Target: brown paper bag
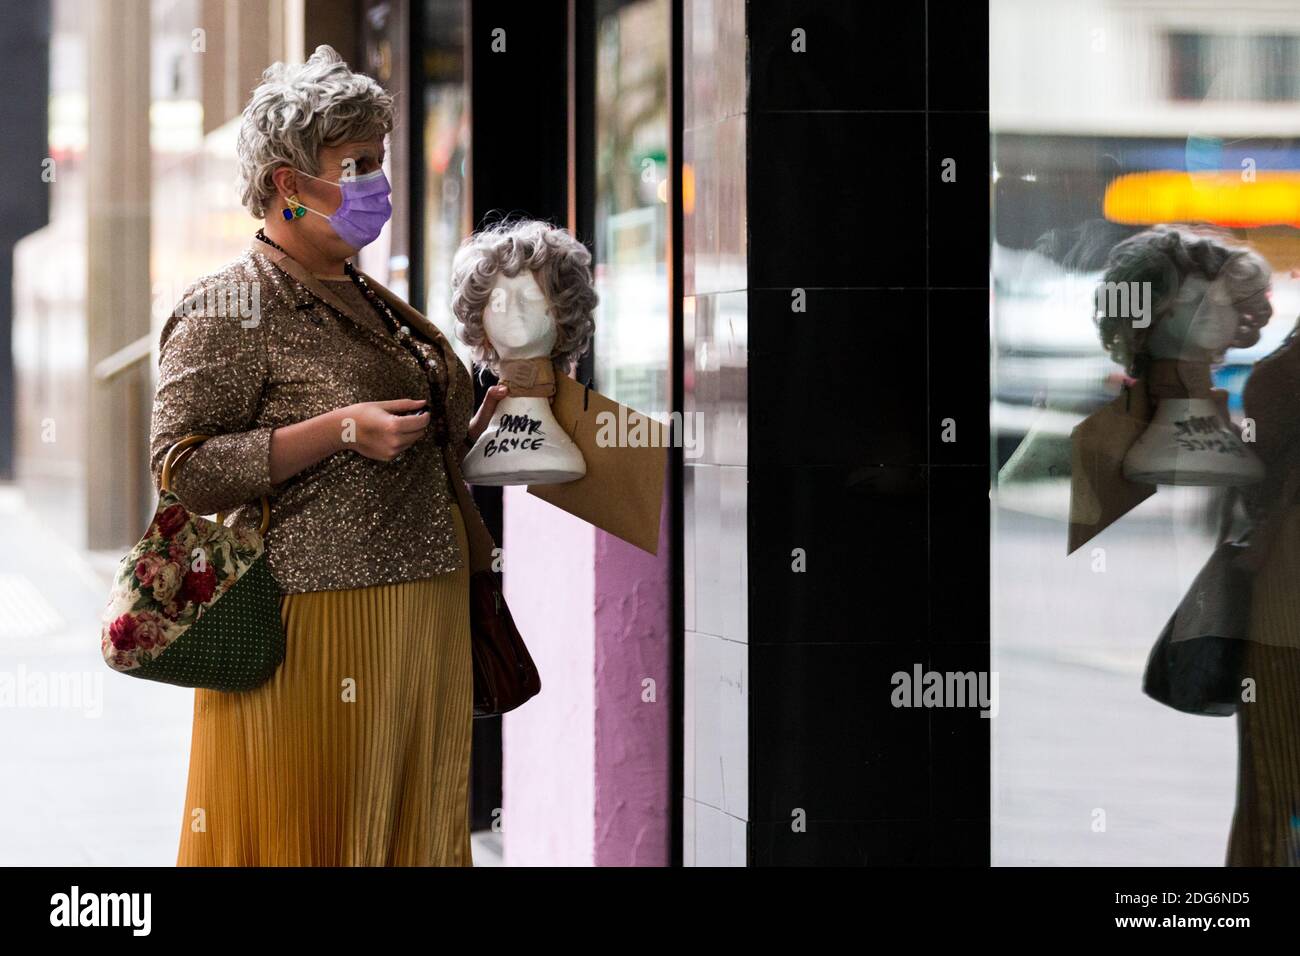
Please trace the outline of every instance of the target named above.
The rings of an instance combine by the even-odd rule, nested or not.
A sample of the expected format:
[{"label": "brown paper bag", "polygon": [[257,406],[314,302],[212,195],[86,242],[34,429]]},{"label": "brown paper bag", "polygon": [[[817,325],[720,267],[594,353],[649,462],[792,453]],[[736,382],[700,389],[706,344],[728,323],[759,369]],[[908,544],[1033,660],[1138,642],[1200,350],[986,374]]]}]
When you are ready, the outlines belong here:
[{"label": "brown paper bag", "polygon": [[[563,374],[558,374],[551,409],[557,421],[578,447],[586,462],[586,476],[571,482],[528,486],[528,492],[650,553],[657,554],[669,432],[668,426],[619,404]],[[642,447],[630,447],[617,443],[623,421],[629,436],[639,419],[645,427],[639,429]],[[597,438],[607,420],[604,432],[617,440],[608,447],[599,446]],[[597,417],[605,412],[613,418]]]},{"label": "brown paper bag", "polygon": [[1147,427],[1153,412],[1145,387],[1138,383],[1079,423],[1071,433],[1072,459],[1069,541],[1067,553],[1072,553],[1134,507],[1156,492],[1156,486],[1131,482],[1123,477],[1122,460]]}]

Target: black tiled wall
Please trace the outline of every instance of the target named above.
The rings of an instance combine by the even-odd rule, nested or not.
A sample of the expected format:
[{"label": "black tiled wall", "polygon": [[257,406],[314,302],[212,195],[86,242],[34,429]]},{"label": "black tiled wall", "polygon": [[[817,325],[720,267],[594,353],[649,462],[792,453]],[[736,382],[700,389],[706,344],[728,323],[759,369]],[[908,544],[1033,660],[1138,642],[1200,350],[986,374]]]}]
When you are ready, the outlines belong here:
[{"label": "black tiled wall", "polygon": [[[987,9],[984,4],[921,2],[885,6],[846,1],[751,0],[745,5],[750,64],[746,163],[748,341],[747,554],[749,709],[748,858],[749,864],[988,864],[989,723],[974,709],[894,708],[891,675],[900,670],[987,671],[989,666],[988,261],[968,254],[972,234],[988,235]],[[795,29],[805,30],[807,53],[790,49]],[[794,548],[806,552],[807,571],[791,570]],[[954,420],[956,442],[943,442],[943,419]],[[943,159],[955,160],[955,182],[943,181]],[[795,289],[803,289],[803,312],[790,308]]]}]

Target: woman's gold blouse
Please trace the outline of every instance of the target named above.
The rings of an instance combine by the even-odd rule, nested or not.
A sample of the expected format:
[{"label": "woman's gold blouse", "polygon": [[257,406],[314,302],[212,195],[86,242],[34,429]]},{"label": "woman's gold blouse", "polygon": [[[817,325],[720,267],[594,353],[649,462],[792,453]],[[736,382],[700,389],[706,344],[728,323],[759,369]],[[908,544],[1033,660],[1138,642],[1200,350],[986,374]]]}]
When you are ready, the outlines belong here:
[{"label": "woman's gold blouse", "polygon": [[[270,434],[277,428],[360,402],[430,397],[419,364],[374,315],[360,314],[356,298],[335,291],[285,254],[254,238],[251,248],[227,267],[191,285],[161,331],[159,378],[151,423],[151,468],[157,486],[168,447],[192,432],[212,435],[172,473],[172,490],[189,510],[202,514],[228,511],[227,524],[256,529],[261,521],[260,496],[268,495],[272,512],[265,540],[269,569],[285,593],[350,588],[422,578],[458,569],[463,562],[450,507],[455,500],[431,424],[422,438],[391,462],[372,460],[350,449],[335,453],[277,485],[270,483]],[[474,397],[470,374],[435,326],[368,277],[424,351],[443,384],[451,454],[462,455]]]}]

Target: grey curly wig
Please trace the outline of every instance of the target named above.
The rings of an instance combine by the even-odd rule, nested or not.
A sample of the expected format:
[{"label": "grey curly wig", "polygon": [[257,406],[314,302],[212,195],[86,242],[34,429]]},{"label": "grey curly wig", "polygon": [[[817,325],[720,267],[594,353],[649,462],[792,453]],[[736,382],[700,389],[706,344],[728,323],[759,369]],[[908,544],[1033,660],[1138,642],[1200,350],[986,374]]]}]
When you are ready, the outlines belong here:
[{"label": "grey curly wig", "polygon": [[[1096,297],[1094,317],[1104,349],[1132,376],[1140,377],[1145,370],[1147,340],[1159,324],[1175,307],[1182,282],[1193,274],[1211,282],[1223,276],[1229,297],[1243,317],[1230,347],[1241,348],[1255,344],[1273,312],[1267,294],[1272,271],[1266,260],[1248,247],[1232,244],[1228,238],[1210,230],[1161,225],[1132,236],[1114,246],[1106,262],[1104,276]],[[1150,322],[1145,328],[1137,328],[1126,309],[1111,310],[1121,299],[1102,294],[1108,284],[1151,283]]]},{"label": "grey curly wig", "polygon": [[548,314],[556,321],[557,333],[552,359],[569,372],[590,344],[594,329],[592,314],[599,300],[593,284],[590,252],[566,230],[538,220],[504,221],[475,233],[462,242],[453,260],[451,310],[456,320],[458,337],[472,348],[474,360],[496,372],[499,357],[484,333],[483,315],[498,276],[515,277],[524,267],[532,271],[547,300]]},{"label": "grey curly wig", "polygon": [[283,164],[313,175],[319,174],[318,159],[320,148],[381,138],[392,132],[394,99],[369,76],[351,71],[338,53],[331,46],[320,45],[306,62],[298,66],[277,62],[267,69],[244,109],[237,144],[241,202],[255,218],[264,218],[277,192],[271,176]]}]

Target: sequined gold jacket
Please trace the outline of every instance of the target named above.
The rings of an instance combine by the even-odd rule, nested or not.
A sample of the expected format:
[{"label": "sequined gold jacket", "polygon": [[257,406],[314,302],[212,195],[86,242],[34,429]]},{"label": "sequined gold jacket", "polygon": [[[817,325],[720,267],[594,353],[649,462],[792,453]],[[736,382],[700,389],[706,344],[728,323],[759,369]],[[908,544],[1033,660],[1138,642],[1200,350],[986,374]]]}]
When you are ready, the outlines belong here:
[{"label": "sequined gold jacket", "polygon": [[[213,435],[173,473],[172,489],[189,510],[202,514],[228,512],[227,525],[256,528],[261,520],[260,496],[269,496],[271,512],[265,542],[270,570],[285,593],[351,588],[416,579],[455,570],[464,563],[450,509],[455,498],[432,429],[392,462],[375,461],[351,449],[337,452],[275,486],[270,479],[270,438],[274,429],[359,402],[429,397],[418,361],[370,316],[365,318],[291,257],[254,238],[249,249],[227,267],[190,285],[161,331],[159,376],[151,423],[150,454],[155,486],[167,451],[178,439],[195,432]],[[469,372],[434,325],[367,276],[422,347],[444,387],[450,448],[463,458],[474,396]]]}]

